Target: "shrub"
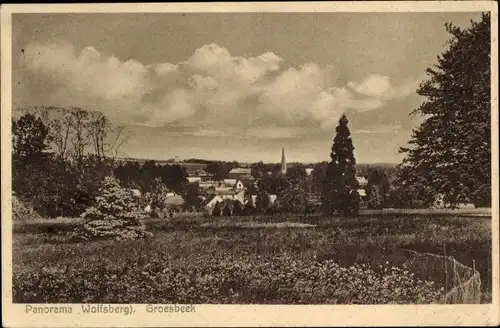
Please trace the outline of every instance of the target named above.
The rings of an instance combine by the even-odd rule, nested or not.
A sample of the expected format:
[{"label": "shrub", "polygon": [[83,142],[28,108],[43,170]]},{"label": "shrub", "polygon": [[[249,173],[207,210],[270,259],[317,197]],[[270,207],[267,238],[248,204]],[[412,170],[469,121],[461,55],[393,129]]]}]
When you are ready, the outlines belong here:
[{"label": "shrub", "polygon": [[126,263],[120,263],[110,266],[103,261],[92,266],[43,268],[38,271],[15,273],[13,279],[13,302],[32,303],[45,303],[49,302],[70,303],[160,303],[287,304],[384,304],[391,303],[404,304],[427,303],[440,303],[443,293],[433,283],[417,279],[413,274],[402,269],[387,266],[375,271],[365,265],[359,264],[343,267],[332,261],[310,261],[281,256],[266,258],[248,256],[244,258],[232,256],[227,254],[195,259],[189,263],[173,265],[170,258],[157,253],[147,258],[142,256]]},{"label": "shrub", "polygon": [[85,221],[82,227],[76,228],[74,237],[86,240],[93,239],[136,239],[153,235],[145,231],[145,227],[137,212],[135,202],[130,192],[120,187],[118,180],[112,177],[105,177],[101,190],[101,196],[96,198],[96,205],[88,208],[81,216]]}]

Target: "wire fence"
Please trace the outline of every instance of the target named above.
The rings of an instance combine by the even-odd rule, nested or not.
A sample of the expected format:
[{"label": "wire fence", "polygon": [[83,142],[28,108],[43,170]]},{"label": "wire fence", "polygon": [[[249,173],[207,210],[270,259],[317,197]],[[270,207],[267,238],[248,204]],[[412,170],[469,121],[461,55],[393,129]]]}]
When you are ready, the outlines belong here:
[{"label": "wire fence", "polygon": [[371,263],[376,266],[388,262],[393,266],[405,269],[413,273],[416,277],[426,281],[433,281],[439,286],[444,287],[443,299],[443,303],[450,304],[479,304],[481,300],[481,281],[479,272],[475,268],[474,261],[472,268],[464,265],[460,263],[450,256],[425,253],[420,253],[410,250],[403,249],[387,254],[372,254],[363,256],[371,257]]}]

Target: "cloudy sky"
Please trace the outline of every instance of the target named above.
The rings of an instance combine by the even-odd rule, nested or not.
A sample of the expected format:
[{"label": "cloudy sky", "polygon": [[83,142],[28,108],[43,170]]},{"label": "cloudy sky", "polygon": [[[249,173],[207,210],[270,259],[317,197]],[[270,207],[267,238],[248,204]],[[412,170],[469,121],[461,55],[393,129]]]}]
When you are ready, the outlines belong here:
[{"label": "cloudy sky", "polygon": [[102,111],[117,124],[125,125],[135,135],[122,150],[130,157],[165,159],[177,156],[228,160],[278,162],[281,155],[281,147],[285,147],[288,160],[307,162],[327,160],[338,119],[344,112],[348,116],[357,158],[359,163],[400,162],[398,148],[408,141],[411,131],[420,121],[407,115],[423,101],[414,91],[425,78],[425,69],[436,63],[436,56],[444,50],[449,36],[444,29],[444,23],[450,21],[459,26],[468,26],[470,19],[479,19],[480,13],[263,13],[173,14],[18,14],[13,16],[13,106],[41,105],[78,106]]}]

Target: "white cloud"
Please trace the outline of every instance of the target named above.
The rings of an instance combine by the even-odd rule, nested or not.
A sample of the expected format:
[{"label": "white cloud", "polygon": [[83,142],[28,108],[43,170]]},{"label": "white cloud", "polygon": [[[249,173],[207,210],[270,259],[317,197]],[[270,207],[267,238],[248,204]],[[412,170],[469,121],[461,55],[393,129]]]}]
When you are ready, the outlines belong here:
[{"label": "white cloud", "polygon": [[25,61],[28,69],[58,87],[54,94],[47,95],[53,105],[88,107],[101,110],[113,120],[133,122],[137,125],[155,127],[186,123],[203,126],[199,133],[204,136],[237,135],[271,139],[278,138],[292,138],[298,134],[296,128],[305,124],[329,129],[336,124],[341,114],[348,110],[366,111],[380,108],[390,99],[406,96],[415,90],[413,80],[395,87],[388,76],[370,75],[358,83],[352,82],[345,85],[331,85],[335,78],[333,70],[329,67],[324,68],[314,63],[307,63],[300,67],[281,68],[284,60],[272,52],[267,52],[257,56],[239,57],[231,55],[227,49],[215,44],[205,45],[197,49],[186,61],[178,63],[152,63],[146,65],[135,60],[122,61],[114,56],[106,57],[93,47],[87,47],[77,54],[71,45],[64,44],[32,44],[25,48]]},{"label": "white cloud", "polygon": [[377,134],[392,133],[396,134],[404,127],[400,124],[392,124],[388,125],[382,125],[370,126],[364,129],[357,129],[350,131],[354,134]]},{"label": "white cloud", "polygon": [[413,93],[415,93],[419,83],[426,77],[424,76],[420,76],[415,79],[409,79],[397,85],[393,84],[390,77],[377,74],[371,74],[359,83],[355,82],[349,82],[347,86],[361,96],[374,97],[387,100],[406,97]]}]

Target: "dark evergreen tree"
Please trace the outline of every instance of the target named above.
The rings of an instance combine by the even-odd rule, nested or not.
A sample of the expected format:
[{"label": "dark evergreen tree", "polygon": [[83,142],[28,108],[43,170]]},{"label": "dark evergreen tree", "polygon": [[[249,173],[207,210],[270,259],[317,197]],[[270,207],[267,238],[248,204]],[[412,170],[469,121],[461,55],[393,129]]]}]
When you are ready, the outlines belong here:
[{"label": "dark evergreen tree", "polygon": [[216,217],[221,216],[222,213],[221,206],[220,202],[217,202],[214,207],[212,211],[212,216]]},{"label": "dark evergreen tree", "polygon": [[330,156],[332,160],[328,163],[322,189],[322,202],[324,211],[329,214],[342,213],[346,216],[349,216],[357,214],[359,207],[358,183],[356,179],[356,163],[353,152],[354,148],[350,134],[347,117],[344,114],[339,121],[339,125],[336,128],[336,135],[334,138]]},{"label": "dark evergreen tree", "polygon": [[452,205],[464,201],[470,201],[480,206],[491,206],[491,133],[490,124],[491,108],[490,89],[491,85],[490,68],[490,14],[485,12],[479,22],[471,21],[471,26],[467,29],[462,29],[449,23],[444,26],[451,35],[447,50],[437,58],[437,64],[427,70],[429,79],[421,84],[416,93],[426,98],[423,104],[411,113],[424,116],[425,120],[413,133],[408,148],[401,148],[401,152],[406,156],[401,165],[400,175],[398,180],[405,189],[428,205],[439,195],[443,196],[445,202]]},{"label": "dark evergreen tree", "polygon": [[228,202],[224,202],[222,213],[223,216],[231,216],[232,214],[231,204]]},{"label": "dark evergreen tree", "polygon": [[255,205],[257,213],[258,212],[265,212],[266,210],[270,205],[270,200],[269,195],[264,191],[260,191],[260,189],[257,195]]},{"label": "dark evergreen tree", "polygon": [[245,215],[251,215],[255,213],[255,206],[253,200],[252,193],[247,191],[246,195],[245,196],[245,201],[244,211]]},{"label": "dark evergreen tree", "polygon": [[235,216],[240,216],[244,215],[243,206],[240,201],[236,200],[234,201],[233,214]]}]

